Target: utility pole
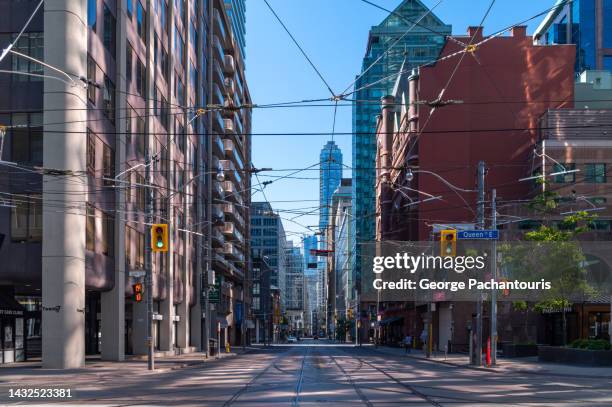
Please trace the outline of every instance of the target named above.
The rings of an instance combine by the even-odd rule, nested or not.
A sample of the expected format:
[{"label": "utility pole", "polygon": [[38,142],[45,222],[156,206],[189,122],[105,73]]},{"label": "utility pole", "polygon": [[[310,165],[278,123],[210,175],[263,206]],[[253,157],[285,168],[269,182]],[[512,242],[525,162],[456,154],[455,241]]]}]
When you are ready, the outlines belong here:
[{"label": "utility pole", "polygon": [[[484,161],[479,161],[478,166],[478,175],[477,188],[478,192],[477,213],[477,229],[484,229],[485,225],[485,194],[484,190],[485,182],[485,165]],[[483,317],[482,313],[483,309],[483,301],[482,294],[479,290],[478,295],[476,309],[476,348],[475,363],[478,367],[482,365],[482,331]]]},{"label": "utility pole", "polygon": [[[491,364],[496,366],[497,342],[497,290],[493,289],[491,292],[491,325],[490,329],[491,333],[490,335],[491,339]],[[495,238],[492,243],[492,251],[491,255],[492,265],[492,279],[497,282],[497,241]],[[492,189],[491,197],[492,221],[492,229],[497,231],[496,201],[496,189]]]},{"label": "utility pole", "polygon": [[[146,142],[145,155],[145,177],[147,186],[146,203],[146,224],[150,224],[154,223],[154,219],[153,208],[154,190],[151,186],[153,181],[151,172],[152,160],[158,158],[152,156],[151,151],[150,120],[151,113],[150,104],[151,78],[152,67],[150,62],[152,38],[151,33],[151,27],[147,22],[146,43],[146,81],[145,104],[145,138]],[[145,233],[145,276],[147,319],[146,323],[147,337],[148,370],[155,370],[154,355],[153,326],[153,296],[152,273],[152,263],[151,233]],[[147,10],[151,10],[151,0],[147,0]],[[148,19],[152,20],[151,13],[147,13]]]}]

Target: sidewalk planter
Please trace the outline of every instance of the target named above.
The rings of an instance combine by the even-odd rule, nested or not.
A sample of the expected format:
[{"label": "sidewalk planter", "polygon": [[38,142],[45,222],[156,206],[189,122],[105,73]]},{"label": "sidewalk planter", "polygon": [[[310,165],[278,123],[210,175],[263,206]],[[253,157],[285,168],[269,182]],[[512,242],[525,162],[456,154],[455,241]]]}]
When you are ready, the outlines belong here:
[{"label": "sidewalk planter", "polygon": [[530,357],[538,355],[538,346],[535,344],[520,344],[504,343],[502,346],[503,356],[507,358],[511,358]]},{"label": "sidewalk planter", "polygon": [[612,351],[608,350],[591,350],[571,348],[550,346],[538,346],[538,359],[539,361],[589,366],[612,366]]}]

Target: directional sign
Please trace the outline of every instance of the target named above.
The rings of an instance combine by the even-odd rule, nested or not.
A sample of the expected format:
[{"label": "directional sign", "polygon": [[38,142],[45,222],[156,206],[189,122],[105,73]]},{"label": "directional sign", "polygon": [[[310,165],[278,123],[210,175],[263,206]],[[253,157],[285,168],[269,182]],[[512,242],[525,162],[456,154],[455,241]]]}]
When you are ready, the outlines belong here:
[{"label": "directional sign", "polygon": [[465,240],[497,240],[499,237],[499,230],[464,230],[457,232],[457,238]]}]

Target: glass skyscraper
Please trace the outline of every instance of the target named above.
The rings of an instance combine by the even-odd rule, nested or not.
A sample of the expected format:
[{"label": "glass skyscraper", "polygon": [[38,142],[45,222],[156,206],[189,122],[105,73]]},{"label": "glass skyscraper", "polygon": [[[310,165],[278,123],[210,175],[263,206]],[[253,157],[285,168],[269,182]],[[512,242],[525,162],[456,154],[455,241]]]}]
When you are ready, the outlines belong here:
[{"label": "glass skyscraper", "polygon": [[576,57],[575,70],[577,75],[586,70],[612,70],[612,0],[602,0],[600,8],[597,0],[574,0],[568,5],[566,0],[557,0],[557,5],[544,19],[534,34],[535,43],[543,45],[552,44],[576,44]]},{"label": "glass skyscraper", "polygon": [[246,47],[246,0],[224,0],[227,13],[231,21],[232,30],[240,49],[242,58],[246,59],[245,49]]},{"label": "glass skyscraper", "polygon": [[[402,63],[406,60],[405,69],[410,69],[430,62],[437,58],[444,44],[446,36],[451,34],[451,26],[445,24],[439,19],[419,0],[405,0],[386,18],[379,25],[371,27],[365,56],[362,65],[362,76],[356,81],[353,108],[353,129],[352,148],[353,178],[352,191],[354,232],[353,237],[353,267],[359,274],[359,262],[355,261],[359,256],[359,242],[374,240],[375,230],[375,194],[376,118],[380,111],[380,99],[391,92]],[[380,59],[374,66],[370,67],[379,57]],[[419,21],[419,25],[412,24]]]},{"label": "glass skyscraper", "polygon": [[328,141],[321,151],[320,156],[320,209],[319,230],[324,231],[329,223],[329,214],[333,194],[340,184],[342,176],[342,153],[338,146],[332,141]]}]

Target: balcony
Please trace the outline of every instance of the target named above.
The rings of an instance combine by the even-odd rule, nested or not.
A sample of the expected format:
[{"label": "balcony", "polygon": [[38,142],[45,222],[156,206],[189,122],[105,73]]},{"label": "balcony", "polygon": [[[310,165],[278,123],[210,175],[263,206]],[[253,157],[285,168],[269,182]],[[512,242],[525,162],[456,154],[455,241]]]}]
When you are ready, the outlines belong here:
[{"label": "balcony", "polygon": [[225,189],[221,182],[215,181],[214,180],[212,184],[213,186],[213,193],[216,195],[213,197],[220,199],[224,199],[225,195]]},{"label": "balcony", "polygon": [[225,222],[223,229],[223,233],[227,238],[233,242],[238,245],[243,246],[244,242],[244,237],[242,233],[237,229],[236,225],[232,222]]},{"label": "balcony", "polygon": [[224,221],[225,219],[225,214],[223,204],[213,204],[212,207],[212,221],[214,222],[215,220]]},{"label": "balcony", "polygon": [[233,243],[226,242],[223,247],[223,252],[227,258],[231,259],[229,260],[241,261],[244,259],[244,255],[235,247]]},{"label": "balcony", "polygon": [[235,81],[230,77],[224,77],[224,80],[223,80],[226,92],[229,94],[235,94],[236,89],[235,85]]},{"label": "balcony", "polygon": [[236,70],[234,57],[233,56],[228,54],[229,55],[224,55],[223,59],[224,61],[224,67],[225,73],[229,76],[234,75]]},{"label": "balcony", "polygon": [[227,118],[223,119],[224,123],[224,127],[225,133],[229,133],[233,134],[235,132],[234,121],[230,118]]},{"label": "balcony", "polygon": [[221,231],[217,227],[213,227],[212,232],[211,238],[212,246],[218,248],[222,247],[225,243],[225,239]]},{"label": "balcony", "polygon": [[227,199],[242,205],[242,201],[240,193],[242,192],[235,186],[235,185],[232,181],[224,181],[223,184],[223,188],[224,194],[227,198]]},{"label": "balcony", "polygon": [[239,174],[233,161],[231,160],[220,160],[219,162],[221,165],[227,176],[229,174],[230,178],[238,184],[240,185],[242,182],[242,178],[240,174]]},{"label": "balcony", "polygon": [[229,264],[225,258],[223,251],[223,246],[217,249],[215,249],[212,259],[213,267],[215,270],[220,270],[225,271],[229,270],[230,265]]},{"label": "balcony", "polygon": [[235,162],[239,170],[244,170],[244,164],[241,158],[239,149],[236,146],[235,141],[228,139],[223,140],[224,145],[224,149],[226,157],[234,159]]},{"label": "balcony", "polygon": [[237,207],[231,203],[223,203],[223,209],[226,216],[225,219],[229,219],[234,221],[243,231],[245,227],[245,222]]}]

